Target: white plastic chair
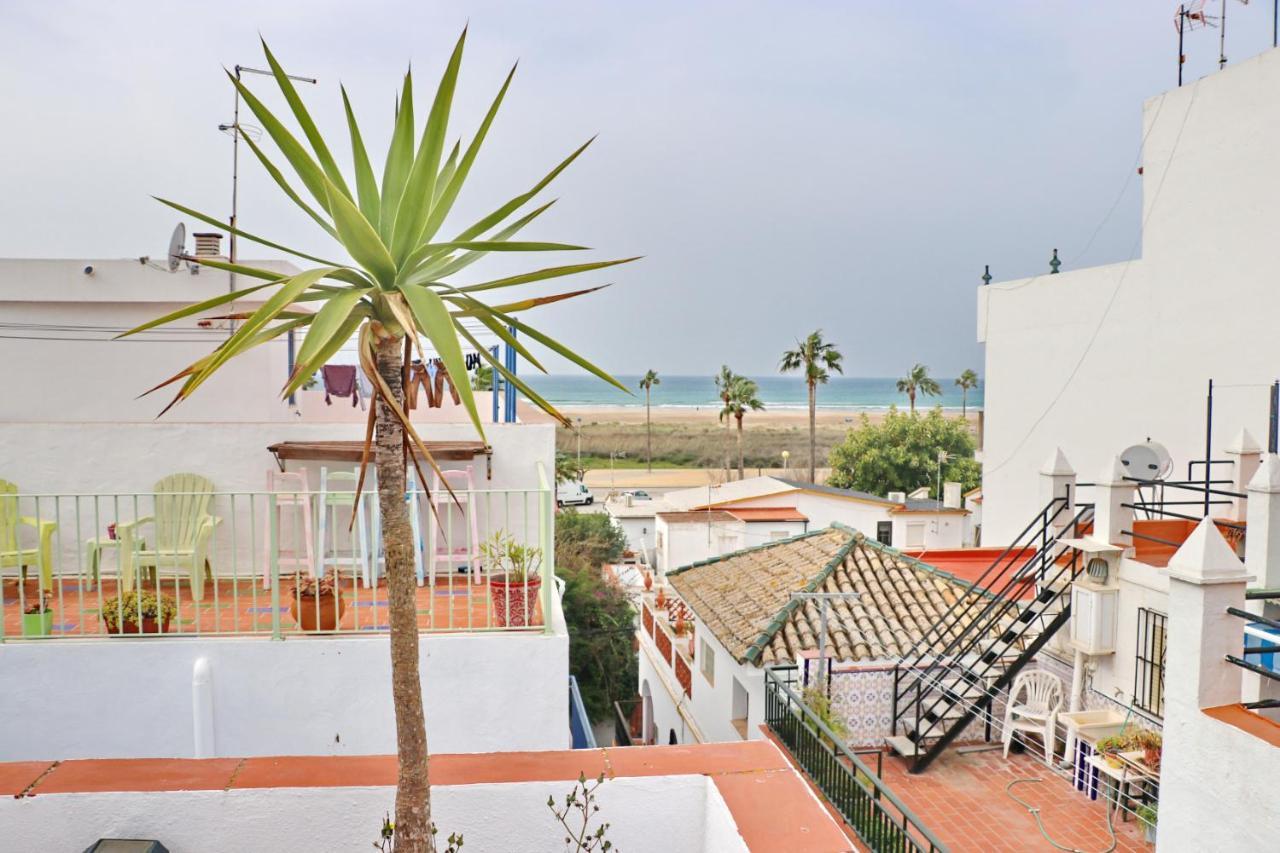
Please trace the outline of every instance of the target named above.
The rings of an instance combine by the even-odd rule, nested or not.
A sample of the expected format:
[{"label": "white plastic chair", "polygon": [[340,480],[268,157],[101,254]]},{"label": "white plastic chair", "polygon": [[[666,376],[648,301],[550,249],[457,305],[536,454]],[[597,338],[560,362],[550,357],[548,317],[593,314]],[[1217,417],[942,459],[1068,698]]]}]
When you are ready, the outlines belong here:
[{"label": "white plastic chair", "polygon": [[[439,522],[432,521],[428,536],[430,559],[430,572],[433,584],[437,565],[443,563],[446,572],[452,572],[456,564],[465,563],[474,583],[480,582],[481,541],[478,530],[478,521],[473,502],[474,480],[473,467],[469,465],[461,469],[445,470],[435,475],[433,491],[431,497]],[[453,531],[452,520],[459,511],[462,515],[464,541],[459,542],[459,536]]]},{"label": "white plastic chair", "polygon": [[1052,764],[1056,738],[1056,721],[1062,705],[1064,689],[1061,679],[1046,670],[1037,669],[1021,673],[1016,677],[1007,702],[1002,735],[1004,755],[1007,758],[1015,732],[1039,734],[1043,739],[1046,762]]},{"label": "white plastic chair", "polygon": [[[278,565],[282,571],[288,565],[295,573],[304,569],[314,573],[316,569],[313,555],[311,495],[306,471],[283,472],[270,468],[267,472],[267,491],[275,495],[277,531],[281,530],[280,522],[282,511],[288,510],[293,517],[292,535],[277,534]],[[263,589],[269,589],[271,576],[271,539],[270,535],[271,515],[270,499],[264,499],[263,556]],[[299,522],[302,526],[301,553],[297,547],[298,535],[296,526]],[[289,550],[281,546],[287,544],[296,546]]]},{"label": "white plastic chair", "polygon": [[[358,478],[358,471],[330,471],[322,466],[320,474],[318,540],[317,554],[318,574],[323,576],[329,567],[346,565],[360,568],[363,582],[366,587],[372,585],[366,505],[370,494],[366,491],[357,502],[355,488]],[[336,512],[340,508],[348,508],[356,517],[356,538],[351,543],[352,556],[348,558],[339,557],[337,553],[337,530],[341,526]],[[326,547],[326,536],[331,519],[334,526],[332,554]],[[369,485],[366,477],[366,488],[375,488]]]}]

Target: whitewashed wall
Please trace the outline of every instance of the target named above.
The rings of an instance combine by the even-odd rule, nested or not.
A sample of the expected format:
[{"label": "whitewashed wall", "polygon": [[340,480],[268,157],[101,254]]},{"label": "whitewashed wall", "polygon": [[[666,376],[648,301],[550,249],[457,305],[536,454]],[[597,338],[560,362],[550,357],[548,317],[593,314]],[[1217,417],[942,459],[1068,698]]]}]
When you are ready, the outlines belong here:
[{"label": "whitewashed wall", "polygon": [[1280,52],[1273,50],[1151,99],[1143,106],[1143,234],[1141,260],[979,287],[977,311],[978,340],[986,343],[983,541],[990,545],[1006,544],[1041,507],[1034,472],[1059,444],[1084,480],[1091,480],[1117,450],[1150,437],[1169,448],[1181,477],[1188,460],[1204,458],[1205,390],[1210,377],[1222,386],[1215,398],[1215,458],[1240,427],[1265,437],[1268,414],[1267,385],[1280,375],[1280,338],[1275,335],[1274,298],[1276,221],[1280,218],[1280,158]]},{"label": "whitewashed wall", "polygon": [[[746,691],[748,698],[747,739],[758,739],[764,736],[760,730],[765,718],[763,669],[755,666],[740,664],[705,626],[701,620],[694,619],[694,633],[697,651],[695,656],[691,708],[705,739],[710,742],[734,742],[743,739],[733,724],[733,685],[735,678]],[[704,638],[712,650],[715,661],[714,684],[709,682],[702,670],[700,658],[704,653]]]},{"label": "whitewashed wall", "polygon": [[[66,640],[0,644],[0,717],[10,721],[9,736],[0,739],[0,760],[195,756],[192,674],[197,660],[207,660],[212,678],[212,717],[216,756],[367,754],[394,753],[395,741],[388,639],[385,635],[336,638],[307,637],[275,641],[263,638]],[[552,634],[484,634],[422,635],[420,648],[429,742],[434,751],[456,753],[568,748],[568,639],[557,603]]]},{"label": "whitewashed wall", "polygon": [[[82,850],[101,837],[158,838],[174,853],[201,853],[212,850],[270,850],[279,853],[312,853],[319,850],[368,850],[378,834],[385,813],[394,810],[394,787],[346,787],[342,788],[286,788],[150,793],[54,794],[0,801],[0,824],[5,827],[3,845],[10,850]],[[611,778],[596,792],[600,810],[590,826],[610,822],[607,838],[620,850],[672,853],[735,853],[748,849],[716,784],[703,775]],[[433,818],[443,838],[454,832],[462,832],[467,853],[541,853],[563,846],[563,832],[546,805],[549,795],[561,800],[574,784],[570,781],[435,786],[432,791]]]}]

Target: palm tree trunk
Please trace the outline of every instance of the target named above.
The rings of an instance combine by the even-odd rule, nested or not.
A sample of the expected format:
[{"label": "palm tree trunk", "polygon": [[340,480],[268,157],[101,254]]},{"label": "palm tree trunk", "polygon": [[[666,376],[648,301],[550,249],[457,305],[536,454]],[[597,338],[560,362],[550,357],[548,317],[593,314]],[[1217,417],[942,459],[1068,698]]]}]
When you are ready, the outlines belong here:
[{"label": "palm tree trunk", "polygon": [[[730,481],[732,468],[731,461],[730,436],[730,423],[727,417],[724,420],[724,439],[723,443],[724,463],[724,478],[725,482]],[[728,404],[728,397],[724,396],[722,400],[727,410]]]},{"label": "palm tree trunk", "polygon": [[910,408],[910,412],[913,416],[915,413],[915,407],[916,395],[914,389],[908,392]]},{"label": "palm tree trunk", "polygon": [[650,474],[652,470],[651,426],[650,415],[650,388],[646,386],[646,422],[647,470]]},{"label": "palm tree trunk", "polygon": [[809,381],[808,385],[810,452],[809,481],[816,484],[816,386],[813,381]]},{"label": "palm tree trunk", "polygon": [[962,419],[967,422],[967,388],[962,388]]},{"label": "palm tree trunk", "polygon": [[[377,399],[375,460],[379,503],[387,567],[392,685],[397,739],[398,773],[395,813],[395,846],[398,853],[434,853],[435,845],[430,830],[431,821],[428,753],[420,677],[415,577],[412,556],[412,534],[405,500],[406,484],[403,428],[387,400]],[[402,338],[382,340],[377,345],[377,370],[403,408]]]},{"label": "palm tree trunk", "polygon": [[740,413],[736,415],[737,425],[738,458],[739,480],[743,480],[745,477],[744,458],[743,443],[743,415]]}]

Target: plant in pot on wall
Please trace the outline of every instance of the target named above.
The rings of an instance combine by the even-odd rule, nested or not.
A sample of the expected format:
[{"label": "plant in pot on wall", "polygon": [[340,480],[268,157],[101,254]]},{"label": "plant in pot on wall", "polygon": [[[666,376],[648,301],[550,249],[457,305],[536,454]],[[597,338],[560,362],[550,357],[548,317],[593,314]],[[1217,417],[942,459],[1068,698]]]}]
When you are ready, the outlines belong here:
[{"label": "plant in pot on wall", "polygon": [[1135,750],[1141,750],[1143,754],[1142,763],[1156,773],[1160,770],[1162,754],[1162,735],[1157,732],[1143,729],[1135,732],[1129,737],[1129,748]]},{"label": "plant in pot on wall", "polygon": [[511,536],[498,531],[480,548],[490,571],[489,585],[495,621],[498,627],[523,627],[534,624],[531,619],[541,585],[541,578],[538,572],[542,559],[542,554],[539,548],[518,543]]},{"label": "plant in pot on wall", "polygon": [[173,618],[177,613],[177,607],[173,598],[162,595],[158,596],[152,591],[144,590],[140,592],[132,591],[106,599],[103,603],[101,616],[110,634],[166,633]]},{"label": "plant in pot on wall", "polygon": [[296,577],[290,599],[290,613],[303,631],[335,631],[345,611],[345,601],[341,594],[335,570],[320,576]]},{"label": "plant in pot on wall", "polygon": [[1120,754],[1130,748],[1130,736],[1122,734],[1117,734],[1099,739],[1095,744],[1095,750],[1111,766],[1117,768],[1124,766]]},{"label": "plant in pot on wall", "polygon": [[24,608],[22,622],[22,636],[47,636],[51,634],[53,622],[53,613],[51,605],[51,593],[42,591],[38,597],[28,602]]}]

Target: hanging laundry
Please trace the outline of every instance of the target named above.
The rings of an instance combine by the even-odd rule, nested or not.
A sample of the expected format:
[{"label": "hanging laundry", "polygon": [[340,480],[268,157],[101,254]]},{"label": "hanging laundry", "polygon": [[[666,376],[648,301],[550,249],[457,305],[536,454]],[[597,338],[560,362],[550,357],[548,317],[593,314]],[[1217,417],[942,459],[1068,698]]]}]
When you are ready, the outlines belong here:
[{"label": "hanging laundry", "polygon": [[353,365],[324,365],[321,370],[325,394],[325,401],[327,405],[332,405],[331,397],[351,397],[353,407],[359,404],[359,393],[357,389],[357,368]]},{"label": "hanging laundry", "polygon": [[428,407],[438,407],[434,390],[431,383],[431,377],[428,367],[419,360],[415,360],[410,367],[408,379],[405,391],[407,405],[411,409],[417,408],[418,402],[418,389],[420,385],[426,397],[426,403]]},{"label": "hanging laundry", "polygon": [[443,403],[443,386],[446,381],[455,406],[461,404],[460,396],[448,371],[444,364],[437,359],[433,359],[432,364],[435,368],[434,388],[435,392],[435,400],[432,407],[440,407]]}]

